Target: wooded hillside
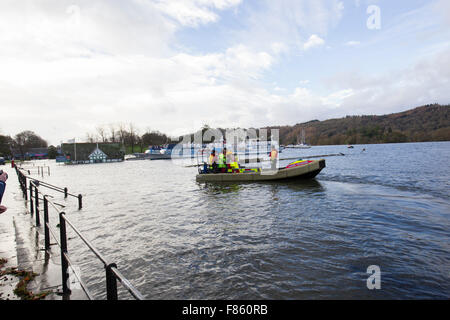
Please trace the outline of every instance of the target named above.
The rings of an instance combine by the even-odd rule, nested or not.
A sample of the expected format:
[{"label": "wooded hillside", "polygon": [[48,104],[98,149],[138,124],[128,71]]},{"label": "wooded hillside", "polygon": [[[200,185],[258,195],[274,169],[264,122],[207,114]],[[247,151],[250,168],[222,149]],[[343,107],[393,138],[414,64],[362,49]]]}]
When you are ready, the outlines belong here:
[{"label": "wooded hillside", "polygon": [[321,121],[317,120],[291,126],[274,126],[269,129],[280,129],[280,143],[285,145],[298,143],[300,140],[302,129],[305,129],[306,143],[313,145],[363,144],[438,141],[450,141],[450,105],[439,105],[435,104],[420,107],[410,110],[404,112],[380,116],[348,116],[344,118]]}]

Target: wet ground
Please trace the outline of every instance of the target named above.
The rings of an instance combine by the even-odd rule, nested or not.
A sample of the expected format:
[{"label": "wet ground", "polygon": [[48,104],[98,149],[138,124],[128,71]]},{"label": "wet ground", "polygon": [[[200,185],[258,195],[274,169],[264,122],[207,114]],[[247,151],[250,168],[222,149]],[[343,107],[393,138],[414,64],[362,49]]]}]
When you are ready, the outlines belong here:
[{"label": "wet ground", "polygon": [[[23,198],[14,169],[3,167],[1,168],[8,173],[9,177],[7,183],[7,187],[2,202],[8,209],[6,212],[0,215],[0,258],[6,259],[7,263],[0,269],[4,271],[10,268],[36,273],[37,275],[27,286],[28,291],[37,294],[43,292],[52,292],[44,298],[50,300],[67,298],[74,299],[86,299],[85,294],[80,290],[74,290],[72,295],[66,297],[57,293],[61,291],[61,275],[59,247],[53,247],[51,251],[47,253],[43,250],[44,244],[43,231],[42,227],[35,227],[35,222],[34,217],[30,214]],[[7,274],[0,277],[0,299],[7,300],[21,300],[15,293],[14,295],[14,290],[22,277]]]}]

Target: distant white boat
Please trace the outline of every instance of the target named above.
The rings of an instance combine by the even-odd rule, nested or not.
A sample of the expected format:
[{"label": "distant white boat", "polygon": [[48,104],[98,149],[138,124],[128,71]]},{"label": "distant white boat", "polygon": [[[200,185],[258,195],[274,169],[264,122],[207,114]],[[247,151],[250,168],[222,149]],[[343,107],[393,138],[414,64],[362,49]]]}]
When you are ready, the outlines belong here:
[{"label": "distant white boat", "polygon": [[290,145],[286,146],[286,148],[299,149],[310,149],[311,147],[310,145],[306,144],[305,139],[305,132],[303,128],[302,130],[301,141],[302,142],[295,145]]}]

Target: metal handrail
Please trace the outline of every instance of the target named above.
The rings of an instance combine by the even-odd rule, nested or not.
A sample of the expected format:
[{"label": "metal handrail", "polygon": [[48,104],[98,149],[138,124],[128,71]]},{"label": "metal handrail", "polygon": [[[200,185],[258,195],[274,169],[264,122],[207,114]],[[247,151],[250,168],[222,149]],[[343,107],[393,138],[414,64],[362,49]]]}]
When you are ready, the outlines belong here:
[{"label": "metal handrail", "polygon": [[145,300],[144,296],[128,281],[116,267],[113,267],[112,270],[116,277],[135,299],[141,300]]},{"label": "metal handrail", "polygon": [[88,297],[89,300],[95,300],[95,299],[89,291],[89,290],[84,282],[81,278],[73,268],[73,264],[68,254],[66,253],[64,253],[64,258],[68,261],[68,265],[69,265],[73,272],[73,275],[76,277],[80,284],[83,290]]},{"label": "metal handrail", "polygon": [[[68,218],[65,213],[58,208],[60,205],[49,199],[52,195],[43,194],[39,189],[41,182],[36,183],[35,179],[28,177],[30,180],[29,189],[26,182],[27,176],[16,167],[16,171],[25,199],[28,197],[28,191],[30,194],[30,213],[36,215],[36,225],[40,226],[39,200],[43,201],[44,211],[45,250],[50,250],[50,235],[56,240],[56,244],[60,247],[61,251],[62,285],[64,295],[71,292],[68,284],[69,278],[68,269],[69,267],[74,271],[72,261],[68,253],[67,246],[67,240],[66,224],[70,226],[72,229],[96,257],[101,261],[105,268],[106,272],[106,287],[108,300],[118,300],[117,289],[117,279],[122,285],[135,299],[144,300],[144,296],[127,280],[118,269],[116,263],[109,263],[106,259],[94,246],[74,225]],[[48,204],[50,204],[59,215],[59,223],[60,233],[59,240],[54,231],[50,226],[49,219],[49,211]],[[76,272],[72,273],[79,282],[88,299],[93,300],[94,298],[89,291],[86,285]],[[38,197],[41,193],[42,198]]]},{"label": "metal handrail", "polygon": [[81,233],[70,221],[65,215],[65,213],[62,213],[63,217],[64,220],[81,239],[87,246],[97,257],[106,267],[108,264],[108,263],[104,257],[101,254],[93,245],[90,241],[85,238]]},{"label": "metal handrail", "polygon": [[[69,193],[67,188],[63,188],[53,185],[41,180],[35,178],[29,175],[27,175],[22,172],[20,173],[24,175],[24,177],[25,177],[34,181],[38,181],[40,185],[42,185],[45,187],[61,193],[64,193],[65,197],[70,196],[77,198],[81,195],[77,195],[70,193]],[[25,169],[19,168],[16,165],[16,172],[17,170],[21,171],[25,171]]]}]

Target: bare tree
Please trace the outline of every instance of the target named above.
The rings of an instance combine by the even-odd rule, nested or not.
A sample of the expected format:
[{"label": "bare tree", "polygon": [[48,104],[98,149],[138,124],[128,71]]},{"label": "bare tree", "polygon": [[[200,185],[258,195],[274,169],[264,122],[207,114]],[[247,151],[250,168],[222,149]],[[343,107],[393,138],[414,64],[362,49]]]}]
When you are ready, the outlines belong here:
[{"label": "bare tree", "polygon": [[114,143],[116,142],[117,136],[116,126],[114,124],[110,124],[109,126],[110,136],[110,141]]},{"label": "bare tree", "polygon": [[119,123],[118,126],[118,133],[120,141],[120,143],[125,144],[125,138],[127,133],[126,130],[125,125],[123,123]]},{"label": "bare tree", "polygon": [[96,139],[95,140],[95,135],[91,133],[86,133],[86,141],[90,143],[94,143]]},{"label": "bare tree", "polygon": [[107,137],[105,128],[102,126],[98,126],[96,129],[99,137],[100,139],[103,143],[107,142]]},{"label": "bare tree", "polygon": [[134,153],[134,147],[136,144],[136,129],[134,125],[130,121],[129,126],[129,140],[131,147],[131,152]]},{"label": "bare tree", "polygon": [[139,128],[136,128],[135,135],[136,143],[140,150],[140,152],[143,152],[144,146],[144,144],[141,133],[140,132]]}]

